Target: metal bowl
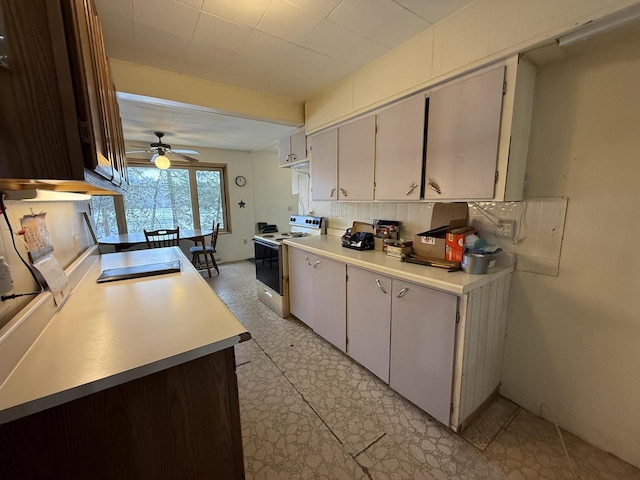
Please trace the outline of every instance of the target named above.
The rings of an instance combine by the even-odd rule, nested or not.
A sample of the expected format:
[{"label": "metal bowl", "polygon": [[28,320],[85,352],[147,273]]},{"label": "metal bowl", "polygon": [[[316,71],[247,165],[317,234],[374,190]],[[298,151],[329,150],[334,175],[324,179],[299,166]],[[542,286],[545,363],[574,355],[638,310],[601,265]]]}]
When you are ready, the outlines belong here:
[{"label": "metal bowl", "polygon": [[471,274],[485,274],[487,271],[489,261],[488,257],[482,254],[464,254],[463,259],[461,265],[461,269],[465,272]]}]

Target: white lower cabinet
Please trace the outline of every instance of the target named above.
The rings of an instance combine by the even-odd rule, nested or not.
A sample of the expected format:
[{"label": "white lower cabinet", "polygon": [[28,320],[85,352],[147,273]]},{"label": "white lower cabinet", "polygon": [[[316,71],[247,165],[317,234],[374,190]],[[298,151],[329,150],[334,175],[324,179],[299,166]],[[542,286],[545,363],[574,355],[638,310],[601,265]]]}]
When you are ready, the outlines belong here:
[{"label": "white lower cabinet", "polygon": [[314,256],[313,266],[314,310],[313,330],[342,351],[346,352],[346,264],[334,261],[324,257]]},{"label": "white lower cabinet", "polygon": [[457,296],[394,279],[391,316],[390,387],[447,426],[450,421],[457,304]]},{"label": "white lower cabinet", "polygon": [[342,351],[346,352],[346,264],[339,262],[295,248],[289,248],[290,312],[310,327],[319,335]]},{"label": "white lower cabinet", "polygon": [[347,256],[345,263],[289,247],[291,313],[312,327],[314,331],[343,351],[421,409],[455,431],[461,431],[499,389],[506,328],[506,319],[511,279],[510,273],[498,277],[463,294],[455,294],[378,273],[373,262],[370,269],[349,265]]},{"label": "white lower cabinet", "polygon": [[288,248],[289,262],[289,284],[290,312],[307,325],[313,328],[313,280],[312,274],[313,272],[311,258],[314,255],[297,248]]},{"label": "white lower cabinet", "polygon": [[388,384],[396,391],[446,425],[449,424],[452,388],[457,302],[456,296],[348,265],[347,302],[347,354]]},{"label": "white lower cabinet", "polygon": [[389,363],[391,324],[391,278],[362,269],[356,267],[348,266],[347,299],[347,354],[386,383],[389,383]]}]

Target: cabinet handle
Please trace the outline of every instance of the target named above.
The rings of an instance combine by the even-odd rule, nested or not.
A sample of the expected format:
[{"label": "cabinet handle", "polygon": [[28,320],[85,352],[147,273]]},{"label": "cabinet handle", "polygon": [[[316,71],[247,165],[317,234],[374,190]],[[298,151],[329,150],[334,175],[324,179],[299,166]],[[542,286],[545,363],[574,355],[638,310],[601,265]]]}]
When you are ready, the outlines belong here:
[{"label": "cabinet handle", "polygon": [[405,287],[400,290],[397,295],[397,298],[401,298],[407,293],[409,289]]},{"label": "cabinet handle", "polygon": [[305,256],[305,259],[308,265],[310,266],[312,265],[310,260],[309,257],[310,256]]},{"label": "cabinet handle", "polygon": [[318,261],[314,262],[313,267],[315,268],[319,267],[317,266],[321,263],[318,259]]},{"label": "cabinet handle", "polygon": [[438,185],[434,182],[430,181],[428,184],[428,186],[431,190],[435,191],[438,195],[441,195],[442,194],[441,190]]},{"label": "cabinet handle", "polygon": [[348,196],[346,190],[343,188],[341,188],[339,189],[341,194],[345,197],[347,197]]},{"label": "cabinet handle", "polygon": [[376,283],[379,289],[385,294],[387,293],[387,291],[382,284],[379,279],[376,279]]},{"label": "cabinet handle", "polygon": [[330,196],[331,199],[335,193],[336,189],[334,187],[331,191]]},{"label": "cabinet handle", "polygon": [[[9,69],[9,61],[8,48],[6,45],[7,40],[5,34],[0,31],[0,68]],[[4,25],[2,23],[2,18],[3,16],[1,10],[2,7],[0,5],[0,29],[4,29]]]},{"label": "cabinet handle", "polygon": [[417,184],[416,183],[412,183],[409,188],[406,192],[405,195],[410,195],[417,186]]}]

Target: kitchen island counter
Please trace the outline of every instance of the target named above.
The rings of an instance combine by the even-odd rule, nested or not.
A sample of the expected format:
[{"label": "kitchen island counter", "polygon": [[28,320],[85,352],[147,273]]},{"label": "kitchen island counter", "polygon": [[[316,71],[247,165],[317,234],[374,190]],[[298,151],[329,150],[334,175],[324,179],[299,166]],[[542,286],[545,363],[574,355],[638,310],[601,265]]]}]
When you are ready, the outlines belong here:
[{"label": "kitchen island counter", "polygon": [[[468,274],[462,271],[454,272],[449,272],[445,269],[401,262],[399,258],[390,256],[381,251],[373,250],[360,251],[342,247],[340,237],[329,235],[288,239],[283,242],[289,246],[297,248],[341,262],[390,276],[403,279],[414,283],[457,295],[462,295],[492,282],[511,273],[514,265],[508,260],[488,270],[486,274],[478,275]],[[511,258],[506,254],[502,254],[506,259]]]},{"label": "kitchen island counter", "polygon": [[[71,274],[73,290],[61,308],[54,307],[50,292],[44,292],[0,331],[0,460],[5,478],[205,478],[215,472],[222,478],[244,479],[244,473],[234,346],[251,336],[177,247],[101,255],[83,255],[81,274]],[[103,270],[177,261],[181,263],[179,272],[101,283],[95,283]]]},{"label": "kitchen island counter", "polygon": [[[213,291],[178,248],[170,247],[97,256],[81,281],[0,387],[0,424],[200,357],[230,347],[250,337],[245,328]],[[127,266],[151,264],[181,260],[181,272],[98,284],[96,280],[103,270]],[[0,348],[0,361],[12,361],[4,357],[4,349]],[[7,335],[2,342],[11,342],[11,337]]]}]

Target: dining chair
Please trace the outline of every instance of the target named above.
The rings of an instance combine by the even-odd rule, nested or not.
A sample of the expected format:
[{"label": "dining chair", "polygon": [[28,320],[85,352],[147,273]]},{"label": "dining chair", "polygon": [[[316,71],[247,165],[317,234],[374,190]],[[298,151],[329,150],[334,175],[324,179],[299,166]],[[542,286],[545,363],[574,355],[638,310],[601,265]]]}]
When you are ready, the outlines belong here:
[{"label": "dining chair", "polygon": [[146,241],[149,248],[158,248],[172,246],[179,246],[179,226],[175,229],[162,229],[151,231],[144,230]]},{"label": "dining chair", "polygon": [[190,252],[192,255],[192,261],[193,265],[197,267],[200,262],[200,255],[204,255],[206,260],[206,255],[209,255],[213,266],[219,275],[219,269],[216,262],[215,258],[216,248],[220,225],[220,223],[214,223],[213,232],[211,236],[211,241],[210,245],[205,245],[203,250],[203,245],[197,245],[190,248]]}]

